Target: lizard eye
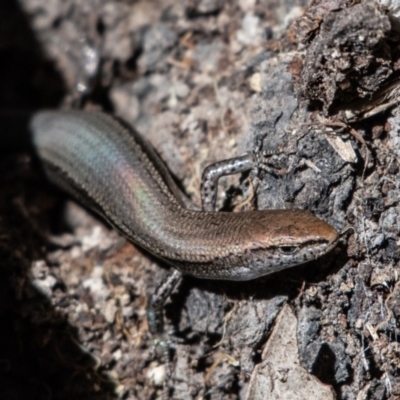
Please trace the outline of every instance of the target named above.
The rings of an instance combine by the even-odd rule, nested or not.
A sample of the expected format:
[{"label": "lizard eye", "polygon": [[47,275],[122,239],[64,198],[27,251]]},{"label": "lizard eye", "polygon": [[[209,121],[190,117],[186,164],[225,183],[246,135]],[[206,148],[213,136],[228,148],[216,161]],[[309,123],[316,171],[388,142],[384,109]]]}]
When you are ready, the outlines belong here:
[{"label": "lizard eye", "polygon": [[296,253],[298,251],[298,247],[292,246],[282,246],[284,247],[279,247],[279,251],[283,254],[286,255],[290,255]]}]

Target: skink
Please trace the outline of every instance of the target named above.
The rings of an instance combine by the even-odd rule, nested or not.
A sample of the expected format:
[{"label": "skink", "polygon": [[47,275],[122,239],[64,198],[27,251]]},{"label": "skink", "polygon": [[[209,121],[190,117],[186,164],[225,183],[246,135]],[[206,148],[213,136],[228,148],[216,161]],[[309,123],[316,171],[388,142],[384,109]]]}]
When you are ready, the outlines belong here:
[{"label": "skink", "polygon": [[[70,111],[46,111],[35,115],[30,124],[33,144],[50,180],[100,215],[130,240],[166,262],[183,274],[203,278],[243,281],[252,279],[310,261],[329,251],[338,243],[338,233],[334,228],[307,211],[299,210],[273,210],[238,212],[197,211],[188,208],[186,198],[175,183],[166,167],[146,140],[124,123],[102,112]],[[215,196],[216,182],[220,174],[242,171],[252,167],[255,161],[250,155],[223,162],[207,169],[203,186],[203,197],[206,209],[211,209]]]}]

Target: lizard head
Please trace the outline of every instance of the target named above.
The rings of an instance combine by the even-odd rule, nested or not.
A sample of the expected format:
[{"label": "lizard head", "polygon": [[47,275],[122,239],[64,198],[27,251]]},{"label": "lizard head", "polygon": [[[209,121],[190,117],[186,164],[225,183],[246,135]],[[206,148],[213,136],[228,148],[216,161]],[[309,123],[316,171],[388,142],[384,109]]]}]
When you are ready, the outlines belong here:
[{"label": "lizard head", "polygon": [[238,280],[252,279],[311,261],[328,252],[336,246],[339,238],[337,231],[330,225],[316,217],[308,211],[300,210],[277,210],[256,211],[249,213],[246,223],[243,227],[241,233],[246,239],[246,253],[243,268],[238,265],[237,276]]}]

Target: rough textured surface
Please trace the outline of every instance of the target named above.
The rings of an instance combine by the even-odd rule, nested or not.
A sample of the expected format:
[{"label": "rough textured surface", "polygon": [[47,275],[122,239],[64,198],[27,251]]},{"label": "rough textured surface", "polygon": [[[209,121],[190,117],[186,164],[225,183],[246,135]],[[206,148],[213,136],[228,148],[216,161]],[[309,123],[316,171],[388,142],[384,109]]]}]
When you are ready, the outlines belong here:
[{"label": "rough textured surface", "polygon": [[286,398],[296,400],[302,400],[308,398],[316,399],[334,400],[336,397],[331,387],[323,384],[314,376],[308,372],[300,363],[298,355],[296,332],[298,328],[296,317],[288,305],[285,305],[276,320],[276,323],[266,346],[263,351],[262,358],[262,362],[256,366],[252,375],[246,400],[259,400],[266,399],[277,400]]},{"label": "rough textured surface", "polygon": [[307,50],[301,81],[301,89],[305,97],[316,102],[322,102],[325,111],[335,104],[340,106],[355,100],[369,98],[393,73],[393,62],[396,58],[397,52],[392,55],[390,43],[390,26],[389,18],[377,7],[377,3],[372,0],[368,0],[347,9],[344,4],[336,4],[335,12],[327,13],[319,27],[318,36],[312,40]]},{"label": "rough textured surface", "polygon": [[[290,302],[297,316],[299,356],[302,366],[326,384],[331,384],[340,399],[395,399],[400,396],[398,283],[399,267],[399,120],[397,108],[348,126],[339,109],[351,109],[350,99],[367,103],[398,71],[398,42],[393,39],[387,15],[370,1],[314,1],[307,13],[292,27],[293,20],[302,16],[306,4],[295,1],[189,1],[23,0],[0,2],[1,108],[39,108],[77,105],[88,108],[100,106],[125,118],[150,140],[193,200],[199,204],[199,177],[207,164],[254,149],[261,141],[265,149],[277,151],[269,161],[276,174],[259,173],[259,184],[253,179],[256,196],[246,207],[307,208],[339,229],[351,224],[348,241],[327,257],[301,268],[247,283],[226,283],[186,279],[174,294],[166,308],[167,327],[175,342],[182,340],[171,353],[173,398],[233,399],[246,397],[250,372],[259,362],[273,321],[283,303]],[[1,392],[1,398],[147,399],[160,397],[165,369],[151,351],[152,343],[145,321],[146,298],[167,271],[75,205],[61,207],[65,196],[47,184],[28,154],[2,158],[0,166],[0,232]],[[254,192],[246,175],[222,180],[217,207],[230,211]],[[349,163],[325,139],[331,135],[352,146],[357,157]]]}]

